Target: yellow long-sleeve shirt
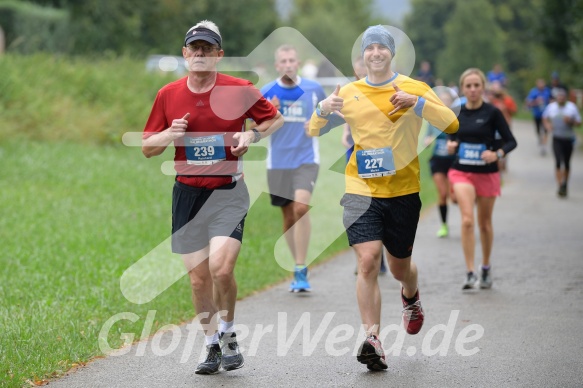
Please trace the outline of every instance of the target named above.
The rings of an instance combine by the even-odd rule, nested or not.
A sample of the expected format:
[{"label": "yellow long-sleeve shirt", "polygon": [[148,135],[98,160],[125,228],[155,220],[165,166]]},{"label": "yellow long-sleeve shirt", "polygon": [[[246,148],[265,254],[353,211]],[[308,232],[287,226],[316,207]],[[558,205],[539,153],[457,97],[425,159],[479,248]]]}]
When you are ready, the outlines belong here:
[{"label": "yellow long-sleeve shirt", "polygon": [[[339,96],[344,99],[344,106],[341,112],[350,126],[355,145],[352,155],[346,167],[346,193],[382,198],[389,198],[420,192],[420,170],[417,149],[422,119],[426,119],[431,124],[449,134],[457,132],[459,124],[453,111],[444,105],[427,84],[396,73],[392,80],[379,85],[369,84],[366,79],[353,82],[340,89]],[[357,151],[383,149],[390,148],[394,161],[394,175],[389,175],[365,178],[363,173],[364,164],[361,159],[361,176],[359,176],[357,158],[363,159]],[[393,82],[403,91],[422,98],[415,107],[400,110],[389,116],[394,107],[390,100],[395,93]],[[339,124],[337,116],[320,117],[315,111],[310,120],[309,129],[310,136],[318,136],[332,127]],[[387,159],[382,162],[388,165]],[[367,151],[374,155],[375,151]],[[366,167],[371,167],[369,161]],[[378,152],[386,154],[383,150]]]}]

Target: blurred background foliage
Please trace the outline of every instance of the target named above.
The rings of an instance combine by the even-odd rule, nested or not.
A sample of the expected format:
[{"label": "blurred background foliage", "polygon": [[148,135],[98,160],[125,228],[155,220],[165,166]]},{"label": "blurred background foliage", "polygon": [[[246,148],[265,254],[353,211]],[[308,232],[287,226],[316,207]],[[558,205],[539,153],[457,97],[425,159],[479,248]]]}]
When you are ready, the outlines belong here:
[{"label": "blurred background foliage", "polygon": [[[224,48],[228,56],[246,56],[264,39],[278,27],[285,26],[296,28],[344,74],[352,74],[350,52],[355,41],[368,25],[389,24],[403,29],[414,43],[418,65],[423,59],[432,62],[434,75],[446,83],[456,83],[460,73],[467,67],[478,67],[488,72],[496,62],[501,64],[511,80],[510,89],[518,97],[523,97],[538,77],[549,78],[552,71],[559,71],[563,82],[572,87],[583,87],[583,0],[473,0],[408,0],[410,11],[404,19],[391,20],[391,7],[395,7],[395,1],[371,0],[336,1],[332,0],[252,0],[240,1],[218,0],[27,0],[0,0],[0,26],[4,31],[6,52],[26,55],[43,52],[66,56],[80,56],[103,59],[122,57],[142,59],[152,54],[180,55],[181,43],[186,29],[201,19],[213,20],[218,24],[224,37]],[[286,5],[287,13],[281,13],[282,4]]]},{"label": "blurred background foliage", "polygon": [[411,11],[404,20],[403,28],[413,41],[418,59],[428,59],[433,65],[434,74],[448,83],[457,82],[460,74],[467,67],[478,67],[485,71],[490,70],[497,63],[501,64],[510,80],[510,90],[522,99],[538,78],[549,80],[552,71],[558,71],[563,82],[573,88],[583,88],[583,0],[475,0],[471,1],[451,0],[411,0]]}]

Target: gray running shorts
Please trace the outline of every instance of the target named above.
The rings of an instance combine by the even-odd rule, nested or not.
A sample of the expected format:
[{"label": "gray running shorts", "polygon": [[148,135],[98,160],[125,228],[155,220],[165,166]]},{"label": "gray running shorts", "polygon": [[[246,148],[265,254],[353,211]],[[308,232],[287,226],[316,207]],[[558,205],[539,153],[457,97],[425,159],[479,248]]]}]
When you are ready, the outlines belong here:
[{"label": "gray running shorts", "polygon": [[269,169],[267,173],[268,183],[272,205],[282,207],[294,201],[295,191],[301,189],[306,190],[312,193],[318,176],[319,168],[319,164],[303,164],[295,169]]},{"label": "gray running shorts", "polygon": [[201,188],[192,187],[176,181],[173,190],[172,213],[172,249],[173,253],[185,254],[199,251],[207,246],[211,238],[219,236],[227,236],[242,241],[243,236],[244,222],[249,206],[250,201],[247,186],[242,179],[232,183],[212,190]]}]

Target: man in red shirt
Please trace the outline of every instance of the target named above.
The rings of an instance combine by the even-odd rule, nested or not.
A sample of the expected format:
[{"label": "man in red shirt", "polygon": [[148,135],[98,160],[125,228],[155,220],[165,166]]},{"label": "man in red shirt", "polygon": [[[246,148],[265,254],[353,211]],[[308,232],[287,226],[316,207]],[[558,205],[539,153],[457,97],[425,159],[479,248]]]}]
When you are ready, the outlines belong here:
[{"label": "man in red shirt", "polygon": [[[227,371],[241,368],[244,362],[239,350],[233,326],[237,287],[233,272],[242,242],[244,222],[249,206],[249,194],[243,178],[242,158],[251,143],[269,135],[283,125],[283,118],[276,108],[264,98],[251,82],[216,72],[217,64],[224,55],[219,28],[212,22],[204,20],[188,30],[182,51],[190,69],[187,76],[165,86],[158,92],[143,134],[142,151],[147,158],[159,155],[173,142],[175,149],[176,181],[173,190],[172,217],[172,252],[181,254],[190,277],[194,307],[205,330],[207,350],[206,360],[197,366],[195,374],[216,374],[221,366]],[[258,124],[253,130],[245,131],[245,121],[249,117]],[[217,330],[215,315],[220,315]]]}]

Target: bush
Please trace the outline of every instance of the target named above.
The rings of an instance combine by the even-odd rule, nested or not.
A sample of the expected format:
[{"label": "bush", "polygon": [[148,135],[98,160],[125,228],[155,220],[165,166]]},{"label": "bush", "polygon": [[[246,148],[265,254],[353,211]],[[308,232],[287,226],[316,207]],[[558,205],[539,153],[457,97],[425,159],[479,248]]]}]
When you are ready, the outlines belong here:
[{"label": "bush", "polygon": [[63,53],[69,51],[70,47],[69,18],[69,13],[65,10],[60,10],[48,7],[44,7],[25,2],[8,2],[4,3],[0,3],[0,26],[5,31],[6,51],[27,54],[40,51],[56,53]]}]

